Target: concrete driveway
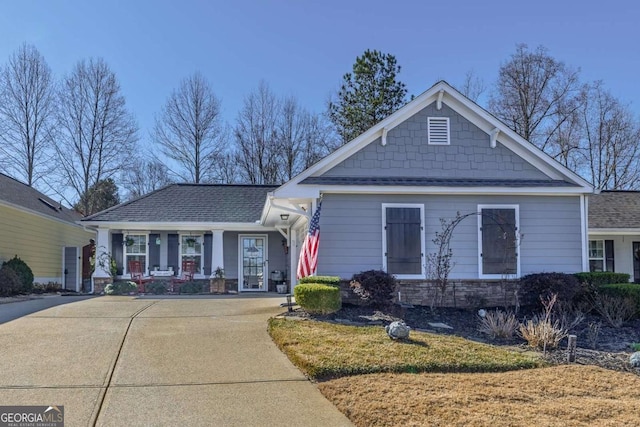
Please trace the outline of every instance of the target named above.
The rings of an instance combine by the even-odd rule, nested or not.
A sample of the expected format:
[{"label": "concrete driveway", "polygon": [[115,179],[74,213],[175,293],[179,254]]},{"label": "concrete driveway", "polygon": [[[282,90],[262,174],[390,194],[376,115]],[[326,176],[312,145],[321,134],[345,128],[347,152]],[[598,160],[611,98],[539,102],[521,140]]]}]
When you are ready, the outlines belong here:
[{"label": "concrete driveway", "polygon": [[267,318],[283,311],[279,306],[282,298],[246,296],[190,298],[144,299],[107,296],[54,307],[0,325],[0,405],[64,405],[66,426],[177,426],[261,426],[284,425],[327,426],[351,425],[347,418],[322,396],[274,345],[266,331]]}]

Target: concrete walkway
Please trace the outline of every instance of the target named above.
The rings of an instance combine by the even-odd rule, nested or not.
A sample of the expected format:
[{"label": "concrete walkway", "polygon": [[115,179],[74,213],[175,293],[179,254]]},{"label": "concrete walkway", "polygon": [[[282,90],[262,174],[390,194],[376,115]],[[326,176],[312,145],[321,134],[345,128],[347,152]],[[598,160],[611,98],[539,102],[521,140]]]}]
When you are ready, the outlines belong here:
[{"label": "concrete walkway", "polygon": [[103,297],[58,306],[0,325],[0,405],[64,405],[67,426],[249,426],[295,425],[314,426],[336,426],[351,425],[347,418],[322,396],[274,345],[266,331],[267,318],[283,311],[279,306],[282,298],[236,296],[198,299],[138,299],[131,297]]},{"label": "concrete walkway", "polygon": [[19,318],[26,315],[59,305],[80,301],[94,297],[92,296],[72,296],[50,295],[45,295],[38,298],[0,304],[0,324]]}]

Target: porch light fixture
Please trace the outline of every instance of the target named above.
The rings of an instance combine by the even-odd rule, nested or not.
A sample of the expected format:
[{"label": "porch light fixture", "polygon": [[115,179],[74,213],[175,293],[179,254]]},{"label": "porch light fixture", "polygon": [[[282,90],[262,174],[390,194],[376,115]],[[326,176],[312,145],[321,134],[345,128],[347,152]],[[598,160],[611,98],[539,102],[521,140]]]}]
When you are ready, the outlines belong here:
[{"label": "porch light fixture", "polygon": [[160,245],[161,243],[161,238],[159,237],[157,237],[155,241],[156,245]]},{"label": "porch light fixture", "polygon": [[289,214],[280,214],[280,216],[281,220],[286,221],[289,219]]}]

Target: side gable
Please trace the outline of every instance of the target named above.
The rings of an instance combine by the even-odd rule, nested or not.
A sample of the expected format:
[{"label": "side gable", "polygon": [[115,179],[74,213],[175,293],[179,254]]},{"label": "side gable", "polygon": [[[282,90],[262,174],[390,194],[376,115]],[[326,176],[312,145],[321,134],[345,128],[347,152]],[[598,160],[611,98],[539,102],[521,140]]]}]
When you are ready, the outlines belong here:
[{"label": "side gable", "polygon": [[[550,177],[501,144],[497,144],[495,148],[490,147],[490,135],[485,132],[443,102],[440,111],[434,102],[401,123],[387,133],[386,145],[382,146],[382,136],[376,139],[320,176],[329,177],[389,177],[479,179],[551,180]],[[450,145],[428,145],[428,121],[429,117],[449,117]]]},{"label": "side gable", "polygon": [[[281,186],[271,194],[270,198],[299,199],[317,198],[328,184],[333,191],[347,184],[337,178],[362,177],[367,174],[394,180],[401,176],[409,179],[419,177],[424,181],[415,181],[412,191],[450,191],[444,187],[457,186],[453,181],[475,179],[490,184],[477,191],[504,186],[518,187],[509,181],[520,180],[529,192],[548,187],[555,187],[550,191],[577,194],[588,194],[594,191],[592,186],[584,179],[555,160],[510,129],[502,122],[442,80],[396,112]],[[447,146],[428,145],[426,132],[427,118],[431,115],[440,117],[449,116],[452,128],[452,144]],[[428,183],[429,178],[439,182],[448,179],[452,181],[445,186]],[[396,191],[400,187],[387,187],[386,191]],[[358,191],[357,187],[350,185],[348,191]]]}]

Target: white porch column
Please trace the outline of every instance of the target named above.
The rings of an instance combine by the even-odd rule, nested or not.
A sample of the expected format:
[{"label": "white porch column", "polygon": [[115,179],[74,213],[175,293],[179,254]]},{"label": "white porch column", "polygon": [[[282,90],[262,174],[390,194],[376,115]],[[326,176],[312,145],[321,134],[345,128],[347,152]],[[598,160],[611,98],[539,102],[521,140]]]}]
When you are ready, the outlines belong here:
[{"label": "white porch column", "polygon": [[215,278],[215,272],[218,267],[224,269],[224,263],[223,240],[223,230],[212,230],[212,251],[211,278]]}]

